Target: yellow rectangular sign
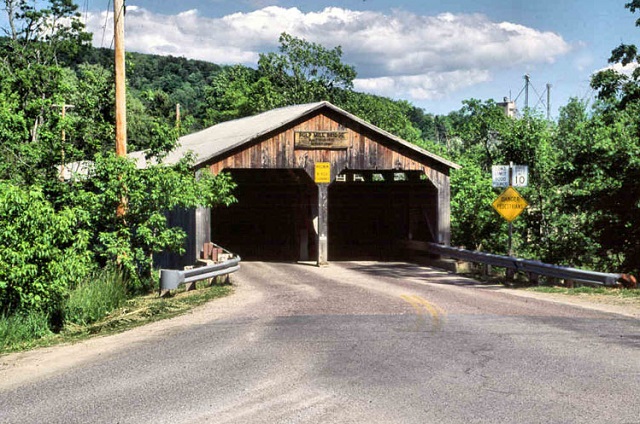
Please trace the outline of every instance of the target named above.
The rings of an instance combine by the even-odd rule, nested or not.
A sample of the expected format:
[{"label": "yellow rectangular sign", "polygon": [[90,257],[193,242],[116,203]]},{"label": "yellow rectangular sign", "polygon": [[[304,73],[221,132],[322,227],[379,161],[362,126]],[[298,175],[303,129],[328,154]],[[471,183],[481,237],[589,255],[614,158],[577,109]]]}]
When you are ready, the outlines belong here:
[{"label": "yellow rectangular sign", "polygon": [[331,183],[331,166],[329,162],[316,162],[315,165],[315,183]]},{"label": "yellow rectangular sign", "polygon": [[511,222],[521,214],[528,205],[528,203],[513,187],[509,186],[492,204],[495,210],[504,218],[509,222]]}]

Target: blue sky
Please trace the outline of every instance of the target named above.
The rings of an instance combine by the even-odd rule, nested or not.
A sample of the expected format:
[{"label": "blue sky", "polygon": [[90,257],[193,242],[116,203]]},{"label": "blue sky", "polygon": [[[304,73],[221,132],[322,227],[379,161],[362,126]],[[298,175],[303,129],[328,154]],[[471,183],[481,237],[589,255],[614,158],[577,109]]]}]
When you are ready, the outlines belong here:
[{"label": "blue sky", "polygon": [[[557,116],[557,109],[571,97],[590,100],[589,78],[593,72],[606,67],[611,50],[622,42],[639,44],[640,30],[634,24],[636,17],[623,6],[629,0],[515,0],[453,0],[449,1],[325,0],[308,1],[278,0],[187,0],[175,1],[127,0],[126,43],[128,50],[201,59],[221,64],[242,64],[255,67],[259,53],[278,50],[278,34],[283,31],[330,48],[339,45],[343,48],[343,61],[355,66],[357,72],[356,89],[410,102],[432,113],[444,114],[460,108],[464,99],[472,98],[501,100],[506,96],[516,100],[521,109],[524,105],[524,74],[531,77],[530,104],[544,110],[546,83],[551,84],[551,116]],[[110,47],[112,35],[112,3],[107,0],[86,0],[78,2],[85,13],[87,26],[94,34],[94,45]]]}]

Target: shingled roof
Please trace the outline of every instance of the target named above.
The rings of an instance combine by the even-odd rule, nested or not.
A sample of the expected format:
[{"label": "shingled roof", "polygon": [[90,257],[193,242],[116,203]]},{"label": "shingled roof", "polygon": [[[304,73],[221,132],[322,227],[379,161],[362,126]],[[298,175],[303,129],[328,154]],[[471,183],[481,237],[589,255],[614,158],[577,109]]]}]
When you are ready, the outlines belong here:
[{"label": "shingled roof", "polygon": [[[266,134],[273,132],[286,125],[324,108],[329,109],[346,117],[394,142],[412,150],[429,160],[434,160],[450,168],[459,169],[459,165],[432,153],[379,128],[348,112],[326,101],[290,106],[271,110],[257,115],[224,122],[191,134],[179,138],[178,147],[166,156],[163,160],[164,164],[173,164],[177,162],[189,151],[193,152],[196,157],[195,165],[210,162],[230,151],[247,144]],[[144,158],[144,152],[133,152],[128,156],[137,159],[139,167],[145,167],[147,162]]]}]

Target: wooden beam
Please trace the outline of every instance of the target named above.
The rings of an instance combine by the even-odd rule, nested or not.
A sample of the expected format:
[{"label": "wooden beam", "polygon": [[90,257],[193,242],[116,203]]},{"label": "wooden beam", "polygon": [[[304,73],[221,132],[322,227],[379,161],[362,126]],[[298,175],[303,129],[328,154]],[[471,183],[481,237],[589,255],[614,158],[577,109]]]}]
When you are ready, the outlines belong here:
[{"label": "wooden beam", "polygon": [[318,184],[318,231],[317,235],[318,239],[318,255],[317,262],[318,266],[322,266],[328,264],[328,188],[329,184]]}]

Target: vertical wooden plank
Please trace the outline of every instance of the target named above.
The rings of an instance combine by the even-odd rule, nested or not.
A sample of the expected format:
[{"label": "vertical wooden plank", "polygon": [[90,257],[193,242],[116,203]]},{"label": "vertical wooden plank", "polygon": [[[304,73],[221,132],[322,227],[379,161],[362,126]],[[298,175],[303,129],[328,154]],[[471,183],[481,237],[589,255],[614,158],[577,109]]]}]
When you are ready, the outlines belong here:
[{"label": "vertical wooden plank", "polygon": [[207,243],[211,241],[211,209],[200,207],[195,209],[195,237],[193,249],[193,264],[198,257],[199,257],[200,251],[203,247],[204,243]]},{"label": "vertical wooden plank", "polygon": [[438,238],[437,242],[446,245],[450,245],[451,236],[450,231],[450,181],[449,176],[433,170],[431,170],[427,175],[437,188],[438,194],[437,209],[438,213],[437,228]]}]

